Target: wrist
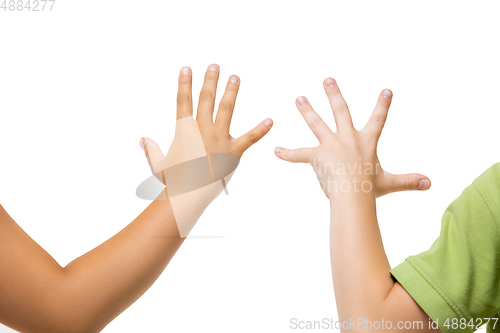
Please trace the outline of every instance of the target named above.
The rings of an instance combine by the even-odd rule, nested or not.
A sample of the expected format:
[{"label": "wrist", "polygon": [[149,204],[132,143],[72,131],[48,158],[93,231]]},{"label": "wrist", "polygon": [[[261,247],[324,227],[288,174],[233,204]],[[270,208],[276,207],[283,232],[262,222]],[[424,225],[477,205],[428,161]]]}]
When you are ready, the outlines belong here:
[{"label": "wrist", "polygon": [[336,196],[357,195],[375,195],[375,183],[373,178],[365,175],[351,175],[347,176],[331,176],[321,177],[320,181],[320,185],[325,193],[331,198]]}]

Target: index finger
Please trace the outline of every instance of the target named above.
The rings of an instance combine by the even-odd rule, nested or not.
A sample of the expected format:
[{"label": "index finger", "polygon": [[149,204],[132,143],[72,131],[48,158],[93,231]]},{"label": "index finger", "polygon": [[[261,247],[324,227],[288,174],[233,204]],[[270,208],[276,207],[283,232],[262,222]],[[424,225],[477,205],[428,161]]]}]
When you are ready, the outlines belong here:
[{"label": "index finger", "polygon": [[296,103],[297,107],[308,125],[312,131],[315,136],[316,136],[320,143],[324,141],[332,132],[326,123],[322,119],[315,111],[307,99],[303,96],[297,98]]},{"label": "index finger", "polygon": [[392,99],[392,92],[388,89],[386,89],[381,92],[376,105],[373,112],[370,118],[365,126],[364,130],[375,135],[376,138],[379,138],[386,121],[388,112]]}]

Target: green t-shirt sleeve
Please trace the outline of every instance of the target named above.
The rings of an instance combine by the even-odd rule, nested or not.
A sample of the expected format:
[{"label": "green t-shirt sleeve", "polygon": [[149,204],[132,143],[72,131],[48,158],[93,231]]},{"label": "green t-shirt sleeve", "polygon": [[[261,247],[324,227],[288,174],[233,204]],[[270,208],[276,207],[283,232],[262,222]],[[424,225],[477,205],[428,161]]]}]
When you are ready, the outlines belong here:
[{"label": "green t-shirt sleeve", "polygon": [[488,325],[488,332],[500,332],[500,321],[497,315],[500,309],[500,235],[499,231],[500,211],[500,163],[497,163],[484,172],[451,203],[443,214],[439,238],[432,245],[430,249],[417,255],[410,256],[403,262],[389,271],[431,319],[437,322],[442,332],[473,332],[490,318],[494,318]]}]

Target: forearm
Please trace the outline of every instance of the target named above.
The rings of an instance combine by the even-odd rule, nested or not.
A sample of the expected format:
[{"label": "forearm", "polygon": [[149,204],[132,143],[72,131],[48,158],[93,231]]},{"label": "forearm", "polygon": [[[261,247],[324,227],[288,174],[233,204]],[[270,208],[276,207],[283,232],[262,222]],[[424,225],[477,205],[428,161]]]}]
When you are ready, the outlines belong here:
[{"label": "forearm", "polygon": [[[390,332],[399,327],[405,327],[405,332],[416,332],[423,333],[440,331],[429,324],[429,317],[408,294],[401,285],[393,280],[390,274],[390,267],[384,249],[376,215],[375,195],[371,192],[338,192],[330,194],[331,218],[331,255],[333,282],[339,318],[340,322],[356,322],[354,331],[350,325],[343,327],[342,332],[381,332],[385,331]],[[374,323],[378,321],[379,329],[372,329],[367,321]]]},{"label": "forearm", "polygon": [[376,215],[375,193],[371,192],[338,191],[330,193],[331,221],[331,257],[333,281],[338,312],[340,321],[346,320],[377,316],[383,302],[395,284],[389,273],[390,267],[384,249]]},{"label": "forearm", "polygon": [[182,243],[185,238],[180,238],[176,223],[168,200],[156,200],[129,225],[117,234],[93,250],[76,259],[65,267],[65,290],[60,290],[65,295],[73,295],[70,300],[75,300],[74,304],[82,315],[84,321],[92,324],[91,331],[97,331],[101,329],[122,312],[142,295],[156,280],[163,271]]}]

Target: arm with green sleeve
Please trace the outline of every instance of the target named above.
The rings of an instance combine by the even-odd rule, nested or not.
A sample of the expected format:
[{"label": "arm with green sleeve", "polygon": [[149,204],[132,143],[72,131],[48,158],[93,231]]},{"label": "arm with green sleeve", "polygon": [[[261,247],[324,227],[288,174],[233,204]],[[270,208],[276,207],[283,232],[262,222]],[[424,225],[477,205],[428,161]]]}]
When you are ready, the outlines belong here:
[{"label": "arm with green sleeve", "polygon": [[[304,97],[297,98],[297,107],[320,143],[318,147],[295,149],[276,148],[276,155],[285,161],[308,163],[312,165],[322,188],[330,201],[331,227],[330,241],[333,282],[341,332],[392,332],[396,329],[412,332],[453,332],[458,330],[444,326],[446,318],[488,318],[494,316],[499,307],[498,278],[499,271],[497,218],[491,207],[500,202],[498,186],[499,182],[498,165],[494,167],[465,191],[463,195],[448,208],[443,218],[443,230],[440,237],[429,251],[410,258],[402,264],[391,270],[383,245],[376,214],[376,198],[392,192],[408,190],[427,190],[430,186],[430,180],[421,174],[393,175],[383,170],[376,154],[378,141],[382,131],[392,99],[392,94],[388,89],[382,92],[370,119],[362,130],[355,129],[347,106],[334,79],[325,79],[324,87],[331,104],[337,127],[337,132],[332,132]],[[438,327],[431,321],[437,319]]]},{"label": "arm with green sleeve", "polygon": [[499,225],[500,217],[500,163],[497,163],[484,172],[467,187],[456,200],[452,202],[443,214],[440,236],[427,251],[410,257],[390,271],[391,273],[406,290],[431,317],[437,321],[444,332],[472,332],[483,324],[488,324],[488,332],[500,332],[497,313],[500,309],[500,241]]}]

